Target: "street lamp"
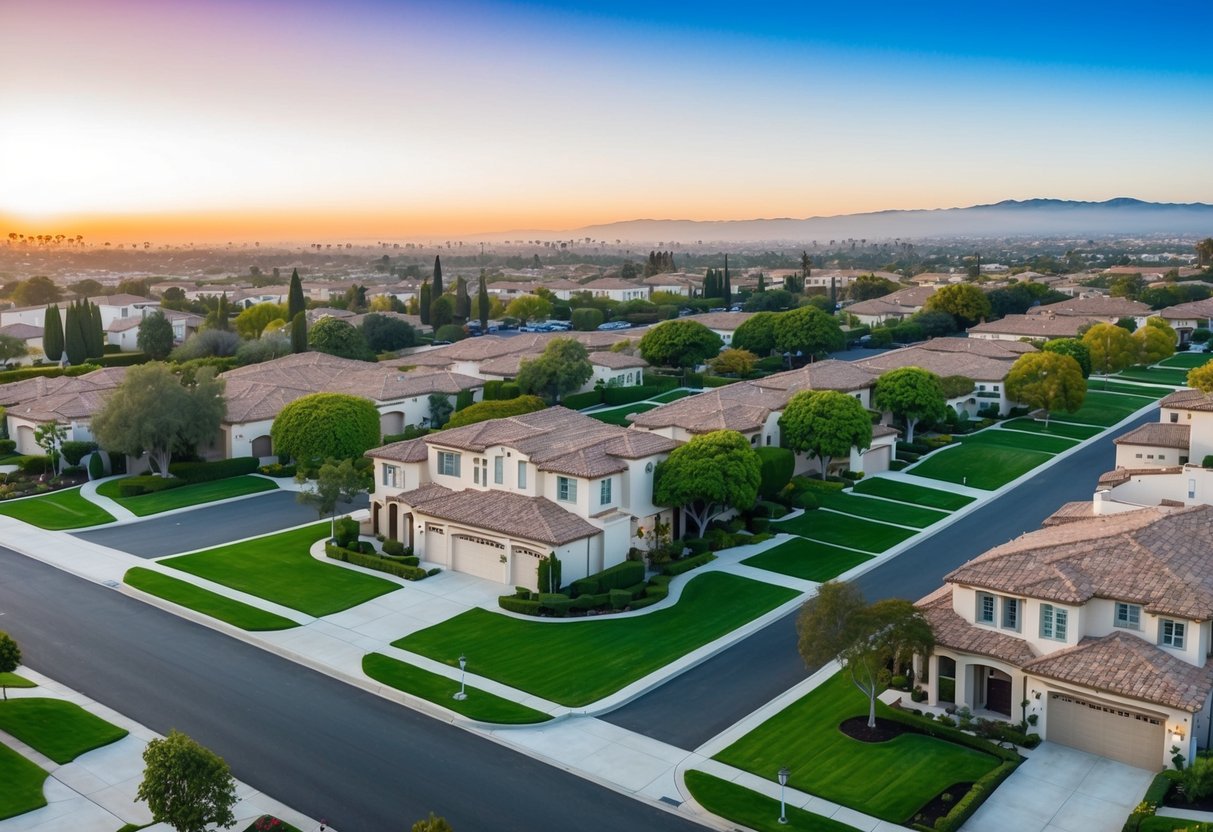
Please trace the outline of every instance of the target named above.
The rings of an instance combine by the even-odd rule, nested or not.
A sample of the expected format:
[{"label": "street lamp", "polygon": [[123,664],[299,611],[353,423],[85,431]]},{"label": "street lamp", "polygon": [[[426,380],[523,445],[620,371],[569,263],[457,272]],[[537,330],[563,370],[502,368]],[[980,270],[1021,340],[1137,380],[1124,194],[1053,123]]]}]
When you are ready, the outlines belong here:
[{"label": "street lamp", "polygon": [[778,771],[777,775],[780,786],[780,816],[778,819],[779,824],[787,824],[788,820],[786,816],[785,788],[790,775],[790,770],[785,766]]},{"label": "street lamp", "polygon": [[453,698],[458,701],[466,700],[467,696],[465,689],[465,672],[467,660],[465,655],[461,654],[458,660],[461,672],[460,685],[460,690],[453,695]]}]

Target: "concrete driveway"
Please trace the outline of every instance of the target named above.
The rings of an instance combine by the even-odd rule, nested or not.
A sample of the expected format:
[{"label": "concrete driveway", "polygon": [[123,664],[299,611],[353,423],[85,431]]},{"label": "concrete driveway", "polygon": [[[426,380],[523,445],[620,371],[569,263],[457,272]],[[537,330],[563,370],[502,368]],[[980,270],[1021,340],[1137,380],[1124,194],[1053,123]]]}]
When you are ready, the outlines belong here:
[{"label": "concrete driveway", "polygon": [[1140,801],[1153,777],[1154,773],[1061,745],[1046,742],[1029,752],[1030,756],[995,792],[962,828],[963,832],[1114,832],[1121,829],[1128,814]]}]

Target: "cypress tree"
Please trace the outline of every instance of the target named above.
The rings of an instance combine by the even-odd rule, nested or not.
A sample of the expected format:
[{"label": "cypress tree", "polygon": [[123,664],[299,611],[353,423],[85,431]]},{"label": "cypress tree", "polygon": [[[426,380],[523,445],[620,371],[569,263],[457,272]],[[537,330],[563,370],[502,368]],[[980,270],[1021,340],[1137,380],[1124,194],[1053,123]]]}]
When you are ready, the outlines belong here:
[{"label": "cypress tree", "polygon": [[458,276],[456,286],[455,317],[455,322],[459,324],[465,324],[470,317],[470,300],[466,281],[462,276]]},{"label": "cypress tree", "polygon": [[727,307],[731,302],[731,283],[728,265],[727,253],[724,259],[724,268],[722,294]]},{"label": "cypress tree", "polygon": [[51,362],[58,363],[62,357],[64,350],[64,336],[63,323],[59,307],[55,305],[48,306],[44,320],[43,350],[47,360]]},{"label": "cypress tree", "polygon": [[301,353],[306,352],[308,348],[307,337],[307,326],[306,313],[300,310],[291,320],[291,342],[292,352],[297,353]]},{"label": "cypress tree", "polygon": [[290,284],[288,296],[288,319],[293,322],[298,314],[306,310],[306,303],[297,269],[293,269]]},{"label": "cypress tree", "polygon": [[216,321],[215,328],[225,331],[229,330],[229,320],[230,312],[225,292],[221,294],[216,312]]},{"label": "cypress tree", "polygon": [[490,302],[487,287],[485,271],[482,268],[479,279],[478,300],[478,314],[482,333],[487,333],[490,307]]},{"label": "cypress tree", "polygon": [[764,274],[760,272],[758,277],[757,292],[762,292],[766,291]]},{"label": "cypress tree", "polygon": [[84,341],[83,332],[80,322],[80,310],[78,304],[74,303],[66,309],[66,321],[64,327],[64,347],[69,363],[73,365],[84,363],[87,351]]},{"label": "cypress tree", "polygon": [[86,302],[90,312],[87,331],[89,336],[89,357],[99,357],[104,356],[105,338],[99,306],[90,302]]},{"label": "cypress tree", "polygon": [[431,291],[431,284],[427,283],[423,283],[420,288],[418,312],[423,325],[429,325],[430,321]]},{"label": "cypress tree", "polygon": [[435,260],[431,291],[431,302],[438,299],[444,293],[442,278],[442,270],[440,260],[440,256],[436,255]]}]

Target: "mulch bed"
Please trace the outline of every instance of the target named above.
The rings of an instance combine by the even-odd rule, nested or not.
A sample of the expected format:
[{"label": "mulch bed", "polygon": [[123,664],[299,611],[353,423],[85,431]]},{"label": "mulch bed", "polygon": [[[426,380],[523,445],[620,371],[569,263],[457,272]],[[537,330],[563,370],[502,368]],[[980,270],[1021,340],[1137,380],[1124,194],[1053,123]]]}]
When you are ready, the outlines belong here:
[{"label": "mulch bed", "polygon": [[[973,786],[973,782],[961,782],[952,785],[936,796],[921,809],[914,817],[914,822],[933,827],[937,820],[947,815],[958,801],[962,799]],[[945,802],[942,798],[943,794],[948,794],[953,799]]]},{"label": "mulch bed", "polygon": [[889,741],[905,733],[922,733],[910,725],[880,717],[876,717],[876,726],[872,728],[868,727],[868,717],[853,717],[843,721],[839,727],[842,732],[848,736],[863,742],[875,743]]}]

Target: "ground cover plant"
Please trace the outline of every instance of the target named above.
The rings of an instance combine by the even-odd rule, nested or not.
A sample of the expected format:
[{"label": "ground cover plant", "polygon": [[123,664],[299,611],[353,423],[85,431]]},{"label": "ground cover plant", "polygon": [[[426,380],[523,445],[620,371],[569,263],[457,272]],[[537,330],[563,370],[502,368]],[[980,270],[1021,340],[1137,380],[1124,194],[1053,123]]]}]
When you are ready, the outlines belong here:
[{"label": "ground cover plant", "polygon": [[629,415],[642,413],[654,409],[660,405],[648,403],[638,403],[600,411],[589,413],[591,417],[608,424],[623,426],[630,424]]},{"label": "ground cover plant", "polygon": [[697,803],[711,813],[760,832],[777,832],[781,830],[804,830],[808,832],[853,832],[854,827],[793,806],[785,806],[787,824],[779,823],[779,801],[701,771],[687,770],[684,781]]},{"label": "ground cover plant", "polygon": [[854,485],[853,490],[857,492],[949,511],[957,510],[973,502],[975,498],[971,497],[900,481],[878,477],[862,479]]},{"label": "ground cover plant", "polygon": [[1102,432],[1103,428],[1087,425],[1071,424],[1052,418],[1046,426],[1044,421],[1025,417],[1006,421],[1001,424],[1002,429],[1061,437],[1082,441],[1097,435]]},{"label": "ground cover plant", "polygon": [[1059,414],[1063,421],[1108,427],[1117,423],[1136,411],[1153,402],[1152,398],[1108,392],[1096,389],[1089,389],[1083,406],[1075,413]]},{"label": "ground cover plant", "polygon": [[714,571],[694,578],[685,587],[676,605],[624,618],[572,619],[560,623],[518,619],[477,608],[394,642],[394,646],[453,666],[461,653],[468,657],[468,671],[568,706],[581,706],[599,699],[796,597],[792,590]]},{"label": "ground cover plant", "polygon": [[742,561],[746,565],[811,581],[823,582],[831,579],[872,558],[868,554],[812,541],[801,537],[795,537]]},{"label": "ground cover plant", "polygon": [[772,521],[770,531],[795,534],[820,542],[846,546],[874,553],[882,552],[917,533],[914,529],[909,529],[847,515],[817,510],[808,511],[793,519]]},{"label": "ground cover plant", "polygon": [[460,690],[460,682],[378,653],[372,653],[363,657],[362,670],[373,679],[394,688],[432,702],[469,718],[484,722],[502,724],[531,724],[550,720],[549,715],[486,691],[471,687],[466,687],[467,699],[455,700],[453,695]]},{"label": "ground cover plant", "polygon": [[329,534],[329,523],[318,523],[292,530],[163,560],[161,564],[190,573],[317,617],[339,612],[400,588],[398,584],[312,558],[309,552],[310,545]]},{"label": "ground cover plant", "polygon": [[845,513],[850,515],[918,528],[924,528],[947,517],[948,513],[933,509],[896,503],[836,491],[822,491],[817,497],[820,507]]},{"label": "ground cover plant", "polygon": [[8,746],[0,744],[0,783],[5,784],[0,790],[0,820],[20,815],[47,805],[42,786],[49,774]]},{"label": "ground cover plant", "polygon": [[1052,458],[1052,454],[1036,451],[1018,449],[990,444],[965,443],[935,453],[908,469],[908,473],[923,477],[966,485],[985,490],[995,490]]},{"label": "ground cover plant", "polygon": [[114,522],[115,518],[102,508],[81,496],[79,487],[11,501],[0,502],[0,513],[48,530],[62,530],[82,528]]},{"label": "ground cover plant", "polygon": [[[789,767],[791,786],[894,823],[906,823],[933,798],[957,783],[972,783],[1001,764],[992,754],[919,733],[902,733],[885,742],[862,742],[838,729],[845,720],[857,717],[866,721],[868,705],[866,697],[855,688],[844,674],[838,674],[715,756],[720,761],[767,778],[782,766]],[[880,703],[877,716],[886,716],[890,710]]]},{"label": "ground cover plant", "polygon": [[257,476],[242,476],[192,484],[132,497],[122,497],[119,492],[121,479],[110,480],[98,486],[97,493],[102,496],[111,498],[138,516],[147,516],[162,512],[239,496],[243,496],[279,489],[276,482]]},{"label": "ground cover plant", "polygon": [[15,737],[57,763],[64,764],[89,751],[109,744],[125,737],[128,732],[90,713],[74,703],[59,699],[33,697],[0,701],[0,729]]},{"label": "ground cover plant", "polygon": [[153,570],[135,566],[127,572],[123,579],[125,583],[135,588],[249,631],[268,631],[286,629],[298,626],[294,621]]},{"label": "ground cover plant", "polygon": [[1033,432],[1015,431],[1004,431],[997,428],[985,430],[963,438],[961,444],[974,444],[1004,447],[1020,450],[1038,451],[1050,454],[1060,453],[1076,447],[1078,440],[1066,437]]}]

